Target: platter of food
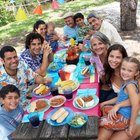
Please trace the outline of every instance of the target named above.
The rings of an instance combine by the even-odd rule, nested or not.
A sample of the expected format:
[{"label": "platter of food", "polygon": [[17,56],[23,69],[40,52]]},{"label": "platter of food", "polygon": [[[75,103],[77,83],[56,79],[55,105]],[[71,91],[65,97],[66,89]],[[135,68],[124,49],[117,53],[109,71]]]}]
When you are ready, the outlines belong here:
[{"label": "platter of food", "polygon": [[32,95],[38,98],[40,98],[48,96],[51,94],[49,87],[45,85],[41,84],[40,85],[36,87],[33,91]]},{"label": "platter of food", "polygon": [[55,96],[49,99],[49,102],[50,106],[55,108],[58,107],[62,106],[66,101],[66,98],[65,97],[61,95],[56,95],[58,96]]},{"label": "platter of food", "polygon": [[56,108],[50,111],[49,114],[48,114],[46,119],[47,123],[48,123],[53,126],[60,126],[65,124],[68,123],[70,117],[73,116],[73,112],[70,108],[66,107],[59,107],[61,108]]},{"label": "platter of food", "polygon": [[79,88],[80,84],[78,81],[72,80],[67,80],[63,81],[60,81],[55,84],[58,86],[59,94],[64,94],[63,91],[64,90],[68,88],[71,88],[73,92]]},{"label": "platter of food", "polygon": [[61,68],[60,65],[56,64],[58,63],[53,62],[51,63],[50,64],[48,68],[48,71],[51,72],[55,72],[59,70]]},{"label": "platter of food", "polygon": [[80,112],[78,112],[74,113],[74,115],[72,117],[71,116],[68,122],[68,124],[72,127],[76,128],[80,128],[84,125],[85,125],[88,120],[88,116],[84,113]]},{"label": "platter of food", "polygon": [[48,99],[40,99],[36,100],[32,102],[28,105],[27,110],[28,113],[35,112],[44,112],[48,110],[50,108],[49,101]]},{"label": "platter of food", "polygon": [[99,102],[99,99],[96,95],[92,94],[94,95],[90,94],[88,94],[86,95],[82,94],[78,96],[73,100],[73,106],[78,109],[83,110],[91,109],[92,108],[96,106]]}]

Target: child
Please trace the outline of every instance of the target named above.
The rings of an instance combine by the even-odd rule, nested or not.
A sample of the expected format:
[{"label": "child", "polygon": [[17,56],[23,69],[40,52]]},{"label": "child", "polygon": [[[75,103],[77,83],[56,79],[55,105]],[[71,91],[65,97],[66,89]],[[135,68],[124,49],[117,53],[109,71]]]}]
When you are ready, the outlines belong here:
[{"label": "child", "polygon": [[3,87],[2,88],[0,91],[0,97],[2,104],[1,106],[0,104],[0,139],[4,140],[6,139],[10,139],[12,138],[12,134],[16,129],[18,125],[22,119],[23,114],[24,112],[22,108],[19,104],[20,96],[20,92],[18,88],[16,86],[12,85],[8,85]]},{"label": "child", "polygon": [[46,40],[48,42],[50,42],[50,46],[51,46],[53,52],[55,52],[57,50],[58,46],[58,38],[59,40],[57,33],[55,31],[55,24],[53,22],[49,22],[46,26],[47,26]]},{"label": "child", "polygon": [[89,40],[91,36],[93,33],[93,32],[89,25],[86,25],[84,19],[84,15],[80,13],[78,13],[74,15],[74,22],[77,23],[75,24],[79,26],[78,31],[78,40],[84,40],[82,39],[87,40],[88,39]]},{"label": "child", "polygon": [[[140,65],[139,61],[135,58],[130,57],[126,57],[125,59],[124,57],[121,67],[121,71],[120,69],[121,76],[124,82],[124,83],[121,87],[118,97],[112,100],[112,104],[114,100],[114,103],[118,104],[128,99],[130,100],[131,104],[131,106],[123,107],[118,110],[117,114],[114,115],[114,112],[110,111],[109,113],[108,111],[108,116],[101,117],[100,126],[100,127],[104,127],[99,130],[99,139],[105,134],[108,134],[104,137],[109,138],[113,132],[114,131],[123,130],[127,128],[128,128],[127,130],[128,134],[132,136],[132,131],[138,111],[139,107],[139,101],[137,93],[138,93],[138,86],[136,80],[135,82],[135,78],[139,75],[139,69]],[[109,130],[108,133],[107,132],[108,129]],[[107,130],[105,130],[106,128]]]}]

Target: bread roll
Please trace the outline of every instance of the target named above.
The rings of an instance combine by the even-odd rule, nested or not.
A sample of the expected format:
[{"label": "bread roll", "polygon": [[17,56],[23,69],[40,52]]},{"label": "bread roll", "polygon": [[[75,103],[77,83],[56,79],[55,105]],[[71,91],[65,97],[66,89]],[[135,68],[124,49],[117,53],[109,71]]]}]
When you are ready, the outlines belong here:
[{"label": "bread roll", "polygon": [[83,75],[88,72],[89,68],[90,67],[86,67],[82,70],[81,74]]},{"label": "bread roll", "polygon": [[55,121],[58,123],[59,123],[63,122],[66,117],[67,117],[69,113],[66,111]]},{"label": "bread roll", "polygon": [[32,102],[30,108],[30,112],[35,112],[35,111],[37,107],[36,106],[36,102]]},{"label": "bread roll", "polygon": [[58,110],[51,116],[51,120],[53,120],[53,121],[58,119],[65,111],[65,109],[63,108],[61,108]]},{"label": "bread roll", "polygon": [[84,106],[84,102],[83,99],[79,97],[78,99],[77,97],[76,104],[81,108],[85,107]]}]

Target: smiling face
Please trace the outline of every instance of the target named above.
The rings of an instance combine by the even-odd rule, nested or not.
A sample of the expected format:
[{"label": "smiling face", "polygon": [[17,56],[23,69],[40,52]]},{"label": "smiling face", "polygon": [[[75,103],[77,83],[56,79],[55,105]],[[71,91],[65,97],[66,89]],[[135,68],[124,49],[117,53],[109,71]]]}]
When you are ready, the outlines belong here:
[{"label": "smiling face", "polygon": [[39,39],[33,39],[31,43],[30,42],[29,50],[32,56],[33,57],[34,57],[38,54],[40,54],[42,43],[41,45],[41,40]]},{"label": "smiling face", "polygon": [[65,22],[67,26],[70,26],[68,27],[73,28],[75,26],[73,17],[68,17],[64,19]]},{"label": "smiling face", "polygon": [[83,27],[85,25],[84,20],[85,19],[80,18],[76,18],[76,25],[80,26],[78,27]]},{"label": "smiling face", "polygon": [[135,76],[139,75],[138,74],[138,71],[137,64],[136,64],[133,62],[131,62],[123,61],[121,67],[121,76],[123,80],[127,82],[127,81],[134,80]]},{"label": "smiling face", "polygon": [[108,62],[111,68],[114,69],[120,68],[123,58],[122,53],[118,50],[112,50],[109,55],[108,58]]},{"label": "smiling face", "polygon": [[2,61],[4,64],[6,70],[8,71],[12,71],[17,69],[19,62],[17,54],[14,50],[13,52],[5,52],[4,55],[4,59],[2,59]]},{"label": "smiling face", "polygon": [[98,39],[97,38],[93,38],[91,41],[91,44],[92,48],[94,51],[98,56],[105,55],[107,51],[107,45],[102,42]]},{"label": "smiling face", "polygon": [[100,29],[102,21],[100,19],[93,17],[89,18],[88,21],[89,23],[93,29],[98,31]]},{"label": "smiling face", "polygon": [[40,24],[36,30],[36,32],[40,34],[40,35],[44,37],[46,32],[46,24]]},{"label": "smiling face", "polygon": [[15,92],[9,92],[4,99],[0,99],[2,100],[2,103],[4,107],[7,111],[11,111],[17,108],[17,107],[19,103],[20,98],[18,94]]}]

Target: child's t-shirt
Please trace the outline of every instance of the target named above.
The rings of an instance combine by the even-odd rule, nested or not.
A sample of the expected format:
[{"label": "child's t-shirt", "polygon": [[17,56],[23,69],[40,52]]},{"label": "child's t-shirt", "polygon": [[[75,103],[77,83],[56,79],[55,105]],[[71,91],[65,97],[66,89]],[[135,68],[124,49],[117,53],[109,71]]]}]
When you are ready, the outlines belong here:
[{"label": "child's t-shirt", "polygon": [[1,105],[0,108],[0,140],[2,139],[6,140],[4,139],[11,139],[11,136],[10,136],[16,129],[22,119],[24,113],[23,109],[19,104],[16,109],[12,111],[9,112],[5,110]]}]

